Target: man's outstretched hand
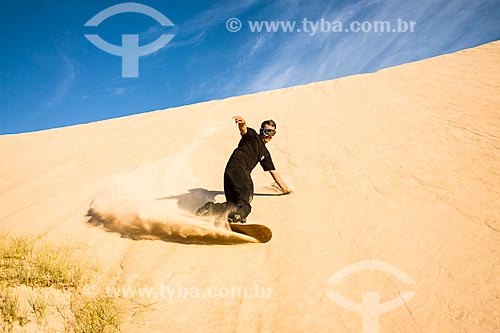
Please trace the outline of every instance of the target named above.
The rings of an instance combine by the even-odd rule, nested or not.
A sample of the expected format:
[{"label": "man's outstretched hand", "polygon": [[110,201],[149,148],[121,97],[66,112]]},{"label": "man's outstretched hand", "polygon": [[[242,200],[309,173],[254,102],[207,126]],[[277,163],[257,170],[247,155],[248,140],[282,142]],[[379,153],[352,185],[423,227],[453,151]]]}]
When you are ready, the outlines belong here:
[{"label": "man's outstretched hand", "polygon": [[245,122],[245,120],[240,116],[234,116],[231,118],[235,119],[235,123],[240,124],[244,124]]},{"label": "man's outstretched hand", "polygon": [[269,171],[275,181],[281,189],[284,195],[285,194],[289,194],[294,192],[284,183],[279,174],[276,170],[271,170]]},{"label": "man's outstretched hand", "polygon": [[241,135],[245,135],[247,132],[247,128],[245,120],[240,116],[234,116],[232,117],[238,125]]}]

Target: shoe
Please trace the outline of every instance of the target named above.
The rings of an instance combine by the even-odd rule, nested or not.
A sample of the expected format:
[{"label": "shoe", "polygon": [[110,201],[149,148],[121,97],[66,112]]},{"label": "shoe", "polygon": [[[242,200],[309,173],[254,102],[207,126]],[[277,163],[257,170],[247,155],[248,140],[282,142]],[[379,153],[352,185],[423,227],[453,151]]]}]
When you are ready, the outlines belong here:
[{"label": "shoe", "polygon": [[207,202],[207,203],[197,210],[195,214],[197,216],[206,216],[211,215],[213,206],[215,205],[214,202]]},{"label": "shoe", "polygon": [[246,223],[246,219],[241,217],[241,215],[233,212],[228,215],[228,222],[231,223]]}]

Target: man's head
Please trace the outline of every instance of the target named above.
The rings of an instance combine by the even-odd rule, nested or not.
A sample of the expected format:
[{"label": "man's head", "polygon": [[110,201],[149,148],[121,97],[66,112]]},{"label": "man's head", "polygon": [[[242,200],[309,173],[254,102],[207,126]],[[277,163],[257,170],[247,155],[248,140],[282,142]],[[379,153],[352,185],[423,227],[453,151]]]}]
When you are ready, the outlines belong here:
[{"label": "man's head", "polygon": [[265,143],[266,143],[272,140],[272,138],[276,133],[276,123],[272,120],[265,120],[261,125],[260,132],[260,136],[264,142]]}]

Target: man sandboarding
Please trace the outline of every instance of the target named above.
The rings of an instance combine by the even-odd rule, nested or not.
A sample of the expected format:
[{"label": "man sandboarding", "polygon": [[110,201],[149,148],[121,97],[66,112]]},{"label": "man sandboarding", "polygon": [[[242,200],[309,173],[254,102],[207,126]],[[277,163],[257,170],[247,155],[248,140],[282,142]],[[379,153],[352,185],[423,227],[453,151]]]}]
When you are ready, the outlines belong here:
[{"label": "man sandboarding", "polygon": [[220,203],[208,202],[196,211],[196,215],[201,216],[225,216],[227,213],[227,219],[234,231],[239,231],[237,224],[246,223],[246,219],[251,211],[251,207],[250,203],[253,198],[253,183],[251,177],[251,172],[258,163],[260,163],[264,171],[269,171],[275,181],[280,187],[285,194],[293,193],[283,181],[275,169],[271,156],[264,144],[268,143],[276,133],[276,123],[272,120],[267,120],[262,123],[258,134],[254,129],[247,127],[244,119],[239,116],[232,117],[238,125],[241,136],[238,146],[233,152],[226,166],[224,174],[224,192],[226,199],[226,203]]}]

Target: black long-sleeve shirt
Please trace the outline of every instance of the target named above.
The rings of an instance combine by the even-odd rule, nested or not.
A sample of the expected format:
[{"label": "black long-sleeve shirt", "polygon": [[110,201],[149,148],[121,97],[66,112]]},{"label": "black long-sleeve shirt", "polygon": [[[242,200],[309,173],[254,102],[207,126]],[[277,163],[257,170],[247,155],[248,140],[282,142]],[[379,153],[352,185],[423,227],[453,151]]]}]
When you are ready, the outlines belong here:
[{"label": "black long-sleeve shirt", "polygon": [[271,156],[263,141],[254,129],[250,128],[247,128],[247,133],[244,134],[239,142],[238,147],[233,152],[225,168],[232,167],[241,167],[251,172],[256,165],[260,163],[264,171],[270,171],[275,169]]}]

